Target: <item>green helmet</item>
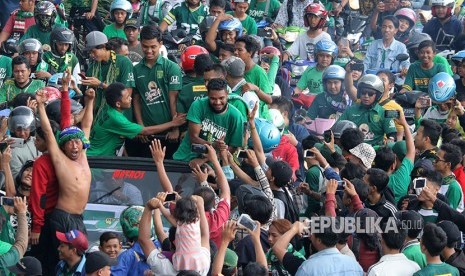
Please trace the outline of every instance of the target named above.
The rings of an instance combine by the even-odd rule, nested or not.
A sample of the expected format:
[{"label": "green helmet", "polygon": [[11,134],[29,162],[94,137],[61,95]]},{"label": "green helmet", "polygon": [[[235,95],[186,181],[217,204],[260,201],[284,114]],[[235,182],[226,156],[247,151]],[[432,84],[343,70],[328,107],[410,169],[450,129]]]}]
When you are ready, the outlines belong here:
[{"label": "green helmet", "polygon": [[120,216],[120,223],[122,227],[123,233],[125,237],[131,240],[133,240],[137,239],[139,232],[139,222],[141,218],[144,208],[145,207],[134,205],[136,206],[130,206],[123,210],[123,211]]}]

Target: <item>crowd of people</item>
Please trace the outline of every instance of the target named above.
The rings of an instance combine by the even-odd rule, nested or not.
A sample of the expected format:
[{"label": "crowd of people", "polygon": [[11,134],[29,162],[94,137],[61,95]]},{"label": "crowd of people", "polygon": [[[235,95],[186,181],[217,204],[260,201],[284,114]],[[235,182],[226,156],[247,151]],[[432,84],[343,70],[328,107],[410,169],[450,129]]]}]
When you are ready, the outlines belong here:
[{"label": "crowd of people", "polygon": [[[350,1],[276,0],[182,0],[113,0],[107,14],[101,14],[103,0],[60,1],[4,0],[0,12],[0,173],[0,275],[314,275],[465,275],[464,237],[465,225],[465,40],[462,1],[444,0],[412,0],[358,1],[358,9]],[[115,179],[113,170],[90,170],[87,156],[152,158],[161,192],[149,196],[123,178]],[[122,233],[108,231],[101,234],[98,246],[91,245],[83,218],[88,201],[125,208],[119,217]],[[186,162],[197,185],[192,194],[176,189],[165,168],[166,160]],[[349,26],[356,17],[365,24],[358,34]]]}]

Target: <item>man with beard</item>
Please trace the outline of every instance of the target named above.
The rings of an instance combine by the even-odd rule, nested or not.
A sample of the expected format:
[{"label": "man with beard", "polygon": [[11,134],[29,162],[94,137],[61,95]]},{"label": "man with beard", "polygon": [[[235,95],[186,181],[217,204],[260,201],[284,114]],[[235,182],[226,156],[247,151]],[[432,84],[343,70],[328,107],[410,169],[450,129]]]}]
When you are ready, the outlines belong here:
[{"label": "man with beard", "polygon": [[192,103],[187,116],[187,120],[189,121],[188,132],[185,136],[178,149],[173,156],[174,160],[189,161],[196,158],[197,163],[203,163],[208,161],[202,154],[192,152],[191,147],[192,144],[209,144],[218,150],[225,149],[229,146],[231,150],[243,146],[243,128],[244,120],[240,112],[233,106],[227,103],[228,99],[227,82],[222,79],[211,79],[207,85],[207,98],[198,99]]}]

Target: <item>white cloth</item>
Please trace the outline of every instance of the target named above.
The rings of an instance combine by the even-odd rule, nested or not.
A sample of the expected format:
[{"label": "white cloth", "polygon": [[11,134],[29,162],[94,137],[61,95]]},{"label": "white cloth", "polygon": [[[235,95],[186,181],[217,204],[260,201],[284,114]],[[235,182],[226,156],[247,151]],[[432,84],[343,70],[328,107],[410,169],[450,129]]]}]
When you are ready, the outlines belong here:
[{"label": "white cloth", "polygon": [[381,257],[380,261],[370,267],[368,271],[368,276],[390,276],[394,275],[399,276],[410,276],[416,272],[421,269],[417,263],[410,260],[402,253],[392,254],[385,255]]},{"label": "white cloth", "polygon": [[331,40],[330,34],[323,32],[314,38],[310,38],[307,34],[307,32],[304,33],[300,34],[297,38],[289,48],[288,51],[292,57],[297,58],[301,58],[299,59],[304,60],[317,61],[314,55],[314,51],[316,43],[323,39]]}]

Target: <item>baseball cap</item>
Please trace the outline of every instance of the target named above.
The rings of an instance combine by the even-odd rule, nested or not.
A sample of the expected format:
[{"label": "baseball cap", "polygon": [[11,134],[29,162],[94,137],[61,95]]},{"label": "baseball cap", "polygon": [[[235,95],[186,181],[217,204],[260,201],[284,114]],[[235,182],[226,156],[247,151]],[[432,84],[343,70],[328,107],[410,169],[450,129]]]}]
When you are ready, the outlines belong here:
[{"label": "baseball cap", "polygon": [[455,242],[460,242],[461,240],[461,233],[457,226],[457,225],[450,221],[446,220],[442,221],[437,224],[440,228],[442,228],[446,234],[447,238],[447,244],[451,244]]},{"label": "baseball cap", "polygon": [[250,3],[250,1],[248,0],[234,0],[231,2],[236,3]]},{"label": "baseball cap", "polygon": [[388,145],[396,155],[399,159],[399,160],[403,160],[405,158],[407,151],[406,143],[405,140],[401,140],[403,141],[398,141],[394,143],[388,143]]},{"label": "baseball cap", "polygon": [[86,44],[85,51],[89,51],[96,47],[100,45],[106,44],[108,41],[108,40],[107,36],[103,33],[99,31],[92,31],[87,35],[85,40],[86,42]]},{"label": "baseball cap", "polygon": [[232,250],[228,248],[226,250],[224,261],[224,266],[231,267],[231,268],[236,267],[237,267],[238,259],[238,255]]},{"label": "baseball cap", "polygon": [[100,269],[104,268],[106,266],[112,266],[117,264],[117,262],[116,261],[111,259],[108,255],[100,251],[96,251],[86,255],[85,270],[86,273],[89,274],[95,272]]},{"label": "baseball cap", "polygon": [[222,63],[221,63],[225,68],[228,74],[232,77],[241,77],[244,75],[245,69],[245,63],[240,58],[233,56],[232,56],[227,59],[222,61]]},{"label": "baseball cap", "polygon": [[76,249],[85,252],[88,248],[88,240],[87,238],[81,231],[77,230],[71,230],[70,232],[64,233],[57,231],[56,232],[56,236],[58,240],[62,242],[67,244],[71,244]]},{"label": "baseball cap", "polygon": [[369,169],[371,166],[376,156],[376,152],[372,146],[366,143],[362,143],[349,150],[350,153],[360,159],[365,167]]},{"label": "baseball cap", "polygon": [[42,275],[42,269],[40,261],[34,257],[28,257],[30,256],[20,259],[19,261],[16,265],[8,267],[8,269],[11,273],[18,274],[24,274],[30,276],[38,276]]},{"label": "baseball cap", "polygon": [[126,22],[124,27],[125,29],[129,27],[130,27],[134,28],[139,29],[140,25],[138,23],[137,19],[132,18],[127,20],[126,21]]}]

